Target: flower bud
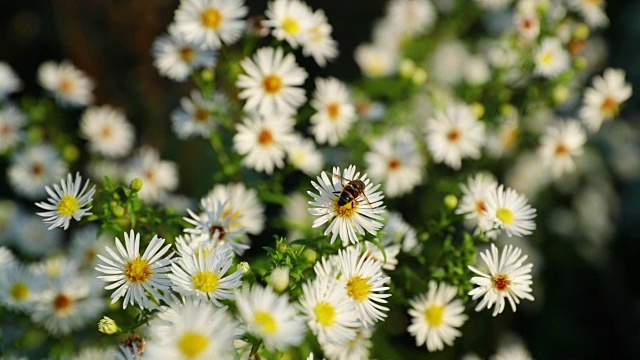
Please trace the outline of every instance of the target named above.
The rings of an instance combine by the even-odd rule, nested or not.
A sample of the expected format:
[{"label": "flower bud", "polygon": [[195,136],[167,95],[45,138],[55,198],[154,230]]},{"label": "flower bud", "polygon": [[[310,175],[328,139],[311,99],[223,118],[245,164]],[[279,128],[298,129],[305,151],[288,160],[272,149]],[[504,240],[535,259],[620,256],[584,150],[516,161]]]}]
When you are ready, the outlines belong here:
[{"label": "flower bud", "polygon": [[138,178],[136,178],[132,180],[129,186],[130,190],[137,192],[141,190],[143,185],[143,183],[142,179]]},{"label": "flower bud", "polygon": [[480,119],[484,116],[485,112],[485,108],[484,107],[481,103],[477,102],[475,102],[470,105],[471,107],[471,109],[477,118]]},{"label": "flower bud", "polygon": [[561,104],[566,102],[570,95],[570,93],[569,89],[565,86],[557,86],[553,91],[552,95],[553,99],[556,104]]},{"label": "flower bud", "polygon": [[242,271],[243,274],[245,274],[251,271],[251,269],[249,263],[245,261],[242,261],[244,262],[240,262],[237,266],[237,269]]},{"label": "flower bud", "polygon": [[409,78],[413,76],[415,69],[416,71],[416,66],[414,61],[410,59],[403,59],[400,64],[399,68],[399,72],[402,77],[405,78]]},{"label": "flower bud", "polygon": [[311,249],[305,249],[303,252],[303,256],[307,262],[314,263],[317,259],[317,252]]},{"label": "flower bud", "polygon": [[98,323],[98,330],[103,333],[109,335],[114,334],[120,331],[120,329],[114,320],[106,316],[104,316]]},{"label": "flower bud", "polygon": [[284,291],[287,287],[289,283],[289,268],[285,267],[279,267],[274,269],[270,275],[268,283],[276,292],[280,293]]},{"label": "flower bud", "polygon": [[427,80],[428,79],[428,75],[427,71],[421,68],[417,68],[414,72],[412,78],[412,82],[416,85],[420,85],[424,84]]},{"label": "flower bud", "polygon": [[456,208],[458,204],[458,200],[456,196],[451,194],[449,194],[444,197],[444,203],[446,207],[452,210]]}]

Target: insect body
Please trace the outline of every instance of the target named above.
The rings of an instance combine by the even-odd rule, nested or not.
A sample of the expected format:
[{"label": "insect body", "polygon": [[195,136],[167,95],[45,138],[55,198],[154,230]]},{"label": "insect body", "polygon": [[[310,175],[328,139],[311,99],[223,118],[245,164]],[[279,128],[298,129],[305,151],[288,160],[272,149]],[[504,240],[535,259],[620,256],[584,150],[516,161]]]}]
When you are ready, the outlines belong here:
[{"label": "insect body", "polygon": [[334,173],[333,175],[343,180],[348,181],[348,183],[343,187],[342,191],[337,191],[333,193],[338,195],[338,200],[337,205],[341,208],[353,208],[359,204],[357,200],[362,194],[366,200],[365,189],[365,183],[361,180],[357,179],[353,180],[349,180],[344,178],[339,175]]}]

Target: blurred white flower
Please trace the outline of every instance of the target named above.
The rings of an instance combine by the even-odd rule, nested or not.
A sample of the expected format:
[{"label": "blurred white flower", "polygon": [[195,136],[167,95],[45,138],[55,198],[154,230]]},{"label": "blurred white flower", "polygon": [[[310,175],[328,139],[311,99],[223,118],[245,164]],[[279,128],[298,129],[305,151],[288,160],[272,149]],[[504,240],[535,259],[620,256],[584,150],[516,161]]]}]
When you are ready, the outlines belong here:
[{"label": "blurred white flower", "polygon": [[90,105],[93,101],[93,96],[92,91],[94,87],[93,81],[83,72],[66,60],[58,64],[51,61],[40,64],[38,71],[38,80],[41,86],[47,90],[58,100],[64,104],[77,107]]}]

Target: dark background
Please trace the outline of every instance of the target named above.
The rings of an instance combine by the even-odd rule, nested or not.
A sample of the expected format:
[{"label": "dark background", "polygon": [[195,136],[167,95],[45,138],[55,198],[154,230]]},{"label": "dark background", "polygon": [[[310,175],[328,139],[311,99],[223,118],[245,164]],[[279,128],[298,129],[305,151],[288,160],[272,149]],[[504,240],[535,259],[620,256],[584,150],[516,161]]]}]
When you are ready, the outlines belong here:
[{"label": "dark background", "polygon": [[[94,0],[16,1],[0,0],[0,60],[9,63],[25,84],[24,94],[38,94],[42,92],[35,80],[37,68],[43,61],[69,59],[96,81],[96,104],[109,104],[125,109],[129,119],[136,124],[139,143],[153,145],[178,162],[181,172],[193,173],[207,161],[207,154],[195,163],[193,154],[206,154],[210,145],[204,140],[177,142],[171,131],[169,114],[178,103],[179,98],[189,93],[192,85],[175,83],[159,76],[152,63],[150,51],[153,40],[165,31],[178,4],[176,0]],[[544,305],[536,312],[519,312],[515,315],[502,314],[507,320],[494,323],[488,311],[467,327],[461,341],[465,347],[476,349],[485,357],[495,349],[493,335],[501,331],[500,324],[509,323],[510,328],[521,336],[536,359],[640,358],[640,291],[635,281],[640,273],[636,265],[639,255],[640,185],[636,183],[617,185],[623,201],[616,238],[611,244],[611,259],[604,267],[594,267],[577,254],[573,244],[553,239],[544,242],[541,250],[545,258],[545,266],[541,276],[545,284]],[[352,1],[334,1],[308,0],[311,7],[324,9],[334,29],[334,36],[339,42],[341,56],[323,70],[308,60],[299,60],[312,76],[331,74],[346,80],[358,78],[360,73],[351,56],[356,45],[370,39],[372,22],[382,15],[386,0]],[[608,64],[625,70],[635,89],[640,89],[640,1],[610,1],[606,9],[612,24],[604,32],[610,51]],[[640,91],[636,91],[625,107],[623,116],[638,121]],[[200,196],[206,190],[196,182],[181,178],[180,192],[192,196]],[[266,1],[247,0],[253,14],[259,14],[266,6]],[[397,341],[410,347],[411,339],[398,337]]]}]

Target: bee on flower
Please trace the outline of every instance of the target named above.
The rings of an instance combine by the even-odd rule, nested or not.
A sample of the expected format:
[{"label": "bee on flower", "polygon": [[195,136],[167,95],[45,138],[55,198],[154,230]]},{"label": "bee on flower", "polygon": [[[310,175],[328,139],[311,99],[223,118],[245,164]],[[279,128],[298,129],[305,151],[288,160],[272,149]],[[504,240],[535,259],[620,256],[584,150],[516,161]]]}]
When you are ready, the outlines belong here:
[{"label": "bee on flower", "polygon": [[317,182],[311,181],[312,185],[319,193],[307,192],[314,199],[308,203],[312,206],[308,211],[315,216],[320,216],[312,223],[315,228],[331,221],[324,233],[325,235],[332,234],[331,243],[333,243],[339,235],[344,247],[359,242],[357,234],[364,235],[366,231],[374,236],[383,225],[381,221],[385,208],[382,202],[383,196],[382,192],[378,190],[381,184],[373,185],[367,175],[356,171],[355,165],[351,165],[342,172],[339,167],[334,167],[330,177],[324,170],[317,178]]}]

